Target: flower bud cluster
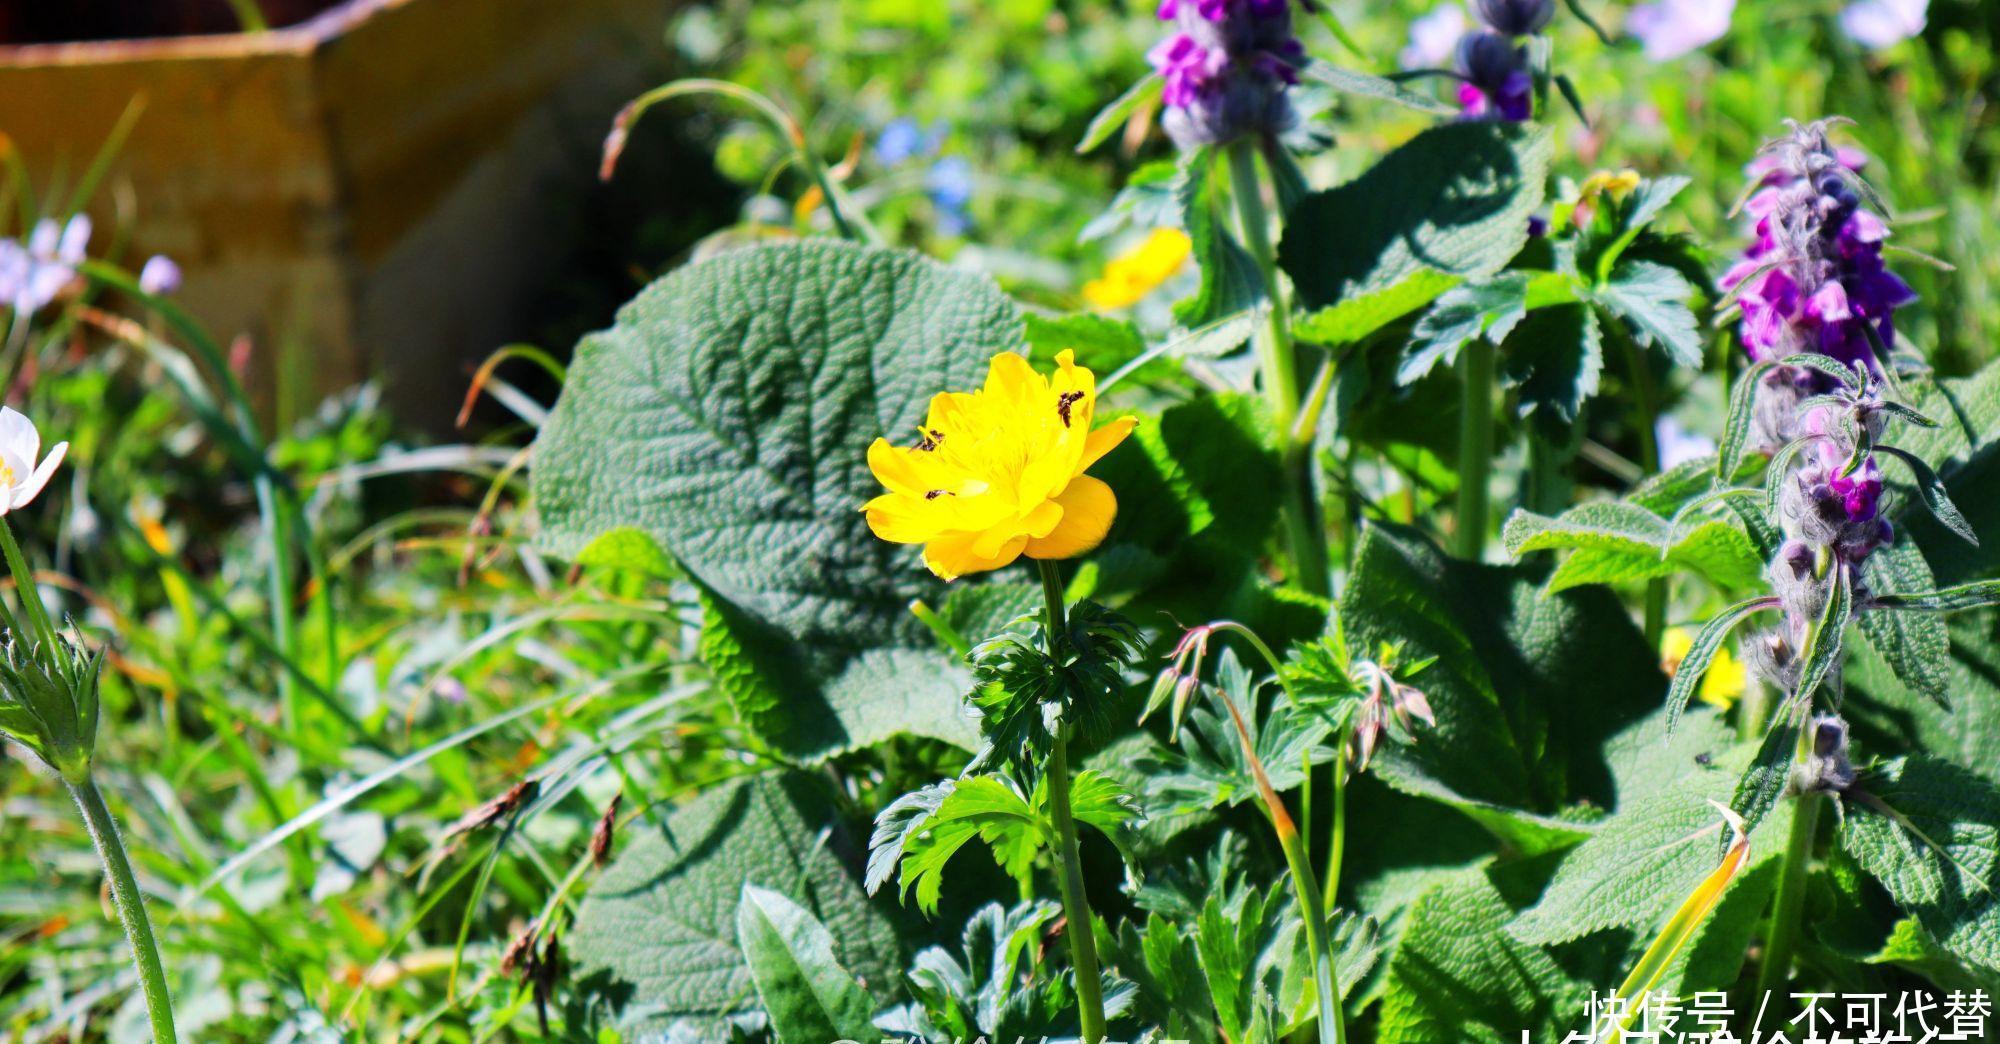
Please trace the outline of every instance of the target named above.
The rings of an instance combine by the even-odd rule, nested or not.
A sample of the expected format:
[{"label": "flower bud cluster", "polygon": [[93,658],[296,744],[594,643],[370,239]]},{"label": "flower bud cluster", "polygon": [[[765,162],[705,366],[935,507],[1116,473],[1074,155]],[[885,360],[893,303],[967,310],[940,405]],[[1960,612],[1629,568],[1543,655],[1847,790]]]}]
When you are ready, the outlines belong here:
[{"label": "flower bud cluster", "polygon": [[1366,768],[1392,718],[1408,734],[1414,734],[1414,723],[1419,720],[1428,726],[1435,727],[1435,718],[1427,697],[1422,691],[1394,677],[1391,669],[1372,661],[1363,660],[1355,664],[1353,674],[1363,693],[1353,726],[1348,754],[1359,770]]},{"label": "flower bud cluster", "polygon": [[[1739,331],[1746,350],[1755,360],[1779,360],[1803,352],[1817,353],[1873,370],[1887,361],[1875,358],[1870,331],[1886,347],[1894,346],[1893,310],[1916,300],[1913,290],[1883,264],[1882,247],[1890,231],[1882,218],[1863,205],[1858,155],[1831,146],[1827,136],[1828,120],[1794,125],[1790,134],[1771,143],[1750,170],[1758,186],[1745,208],[1754,221],[1756,241],[1722,279],[1723,287],[1737,293],[1742,313]],[[1758,389],[1756,423],[1766,446],[1781,445],[1796,433],[1786,428],[1800,400],[1832,390],[1827,378],[1810,370],[1780,365],[1765,374]]]},{"label": "flower bud cluster", "polygon": [[1295,118],[1287,88],[1297,83],[1305,52],[1293,32],[1291,0],[1161,0],[1158,17],[1174,24],[1176,31],[1152,51],[1148,58],[1163,80],[1164,128],[1182,149],[1226,143],[1248,135],[1272,135],[1288,129]]},{"label": "flower bud cluster", "polygon": [[1459,88],[1459,102],[1466,117],[1524,121],[1533,117],[1534,87],[1526,50],[1518,39],[1540,33],[1554,16],[1554,0],[1478,0],[1474,9],[1485,28],[1471,32],[1460,40],[1457,52],[1458,71],[1463,78]]}]

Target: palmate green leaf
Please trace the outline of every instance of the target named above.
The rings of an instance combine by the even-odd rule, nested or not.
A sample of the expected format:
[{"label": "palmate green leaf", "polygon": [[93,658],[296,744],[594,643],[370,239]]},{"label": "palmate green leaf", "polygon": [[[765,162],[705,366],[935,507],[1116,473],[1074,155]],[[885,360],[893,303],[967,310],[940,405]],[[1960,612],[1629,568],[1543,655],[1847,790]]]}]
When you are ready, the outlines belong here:
[{"label": "palmate green leaf", "polygon": [[848,860],[859,861],[820,782],[802,773],[743,778],[709,790],[667,816],[664,831],[641,830],[590,888],[568,940],[576,963],[574,979],[620,1004],[621,1027],[631,1034],[687,1033],[700,1040],[726,1036],[726,1023],[755,1010],[756,996],[750,968],[738,943],[737,918],[745,883],[779,891],[813,915],[831,936],[833,957],[881,1001],[893,992],[900,964],[896,934],[888,912],[869,903]]},{"label": "palmate green leaf", "polygon": [[1521,942],[1506,929],[1514,913],[1481,867],[1459,872],[1423,896],[1410,910],[1396,951],[1389,960],[1378,1038],[1379,1044],[1516,1044],[1526,1032],[1536,1039],[1560,1039],[1560,1027],[1575,1017],[1590,987],[1570,979],[1545,949]]},{"label": "palmate green leaf", "polygon": [[1509,553],[1516,556],[1542,550],[1565,550],[1571,552],[1549,581],[1550,594],[1585,584],[1621,583],[1694,571],[1727,591],[1755,585],[1764,565],[1744,531],[1720,519],[1700,518],[1676,528],[1669,521],[1636,504],[1620,501],[1601,501],[1580,505],[1553,519],[1518,509],[1503,526],[1502,539]]},{"label": "palmate green leaf", "polygon": [[[1929,612],[1875,611],[1857,613],[1857,622],[1863,638],[1904,684],[1947,709],[1950,701],[1948,688],[1950,648],[1945,621]],[[1864,576],[1869,590],[1879,596],[1895,592],[1930,592],[1936,584],[1920,550],[1910,541],[1897,541],[1875,551],[1866,562]]]},{"label": "palmate green leaf", "polygon": [[[649,286],[619,313],[617,324],[580,342],[565,390],[534,446],[533,488],[545,549],[574,556],[608,530],[635,529],[651,537],[696,583],[713,609],[704,645],[730,659],[722,675],[739,709],[776,747],[813,758],[908,731],[937,734],[956,730],[958,690],[934,669],[941,660],[876,659],[852,685],[837,684],[861,652],[884,647],[935,648],[905,607],[940,590],[907,549],[874,539],[858,506],[880,489],[866,467],[865,449],[876,436],[900,438],[915,430],[933,393],[978,385],[991,355],[1019,347],[1019,310],[987,280],[948,269],[910,253],[816,240],[737,251],[678,270]],[[885,666],[914,672],[892,685],[882,685]]]},{"label": "palmate green leaf", "polygon": [[1541,204],[1552,150],[1550,133],[1544,128],[1490,121],[1466,121],[1428,128],[1349,183],[1305,197],[1291,213],[1279,250],[1279,262],[1293,280],[1301,307],[1312,312],[1298,323],[1302,335],[1328,344],[1349,343],[1427,303],[1462,280],[1482,278],[1500,270],[1526,243],[1529,215]]},{"label": "palmate green leaf", "polygon": [[737,938],[778,1044],[816,1044],[843,1039],[861,1040],[875,1033],[871,1018],[876,1006],[873,998],[836,959],[831,934],[810,912],[780,893],[746,883],[738,909]]},{"label": "palmate green leaf", "polygon": [[1370,525],[1360,539],[1339,609],[1350,649],[1369,657],[1384,643],[1400,644],[1407,662],[1436,658],[1417,679],[1436,715],[1436,727],[1421,727],[1414,743],[1385,745],[1374,765],[1379,776],[1396,789],[1479,812],[1482,819],[1507,814],[1513,821],[1511,841],[1540,840],[1528,853],[1575,841],[1582,829],[1567,823],[1560,835],[1550,828],[1553,815],[1580,800],[1605,807],[1612,787],[1603,744],[1622,728],[1657,710],[1666,685],[1655,656],[1610,592],[1595,589],[1545,596],[1537,569],[1483,566],[1451,560],[1418,536],[1392,527]]},{"label": "palmate green leaf", "polygon": [[1703,359],[1703,346],[1697,321],[1688,303],[1695,289],[1677,270],[1654,262],[1633,260],[1617,267],[1610,280],[1596,291],[1592,298],[1605,310],[1628,323],[1636,340],[1643,346],[1658,348],[1681,366],[1699,369]]},{"label": "palmate green leaf", "polygon": [[1991,973],[2000,971],[2000,848],[2000,788],[1969,771],[1932,758],[1918,755],[1894,760],[1865,775],[1859,785],[1869,797],[1851,801],[1840,831],[1840,844],[1872,876],[1881,882],[1899,907],[1915,917],[1937,943],[1961,961]]}]

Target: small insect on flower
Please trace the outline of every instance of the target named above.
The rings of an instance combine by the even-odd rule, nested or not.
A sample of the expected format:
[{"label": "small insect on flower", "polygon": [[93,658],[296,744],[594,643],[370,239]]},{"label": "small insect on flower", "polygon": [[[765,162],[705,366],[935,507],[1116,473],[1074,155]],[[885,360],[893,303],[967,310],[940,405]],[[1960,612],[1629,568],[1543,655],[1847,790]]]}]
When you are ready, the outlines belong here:
[{"label": "small insect on flower", "polygon": [[992,358],[984,387],[975,393],[947,392],[933,398],[915,446],[899,447],[879,437],[867,452],[871,472],[890,490],[863,505],[870,528],[879,538],[896,543],[924,545],[923,560],[933,573],[946,580],[1006,566],[1022,555],[1037,559],[1065,559],[1088,552],[1102,542],[1116,514],[1116,499],[1109,485],[1083,472],[1130,434],[1137,421],[1126,416],[1092,431],[1096,390],[1094,375],[1066,350],[1056,356],[1056,371],[1045,378],[1016,353],[1002,353]]},{"label": "small insect on flower", "polygon": [[0,407],[0,515],[27,505],[42,491],[66,454],[68,442],[57,443],[37,465],[36,459],[40,450],[40,436],[33,422],[12,407]]},{"label": "small insect on flower", "polygon": [[1094,308],[1108,310],[1129,307],[1151,294],[1185,266],[1191,254],[1191,242],[1184,232],[1171,228],[1159,228],[1153,230],[1141,243],[1110,260],[1100,277],[1086,282],[1082,288],[1082,296]]}]

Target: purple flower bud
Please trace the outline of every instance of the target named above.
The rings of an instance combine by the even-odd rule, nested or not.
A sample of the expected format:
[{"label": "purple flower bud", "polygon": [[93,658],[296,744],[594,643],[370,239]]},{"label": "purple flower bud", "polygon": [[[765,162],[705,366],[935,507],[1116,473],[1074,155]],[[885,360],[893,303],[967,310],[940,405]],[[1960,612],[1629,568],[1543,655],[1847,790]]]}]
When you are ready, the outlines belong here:
[{"label": "purple flower bud", "polygon": [[1526,56],[1520,47],[1507,38],[1492,32],[1478,32],[1462,38],[1458,52],[1459,69],[1466,79],[1459,87],[1459,99],[1466,116],[1472,118],[1495,118],[1511,121],[1525,121],[1533,115],[1533,81],[1527,70]]},{"label": "purple flower bud", "polygon": [[1294,117],[1288,94],[1304,61],[1304,49],[1293,35],[1291,0],[1162,0],[1159,17],[1175,24],[1177,31],[1149,53],[1150,62],[1163,80],[1164,126],[1177,145],[1185,149],[1229,142],[1245,135],[1278,133],[1289,127]]},{"label": "purple flower bud", "polygon": [[158,296],[172,294],[180,288],[183,276],[177,264],[165,255],[154,255],[143,266],[138,279],[139,289],[148,294]]},{"label": "purple flower bud", "polygon": [[1813,752],[1795,768],[1792,780],[1793,789],[1803,793],[1843,793],[1852,786],[1858,776],[1850,761],[1848,729],[1844,721],[1835,715],[1820,715],[1811,722]]},{"label": "purple flower bud", "polygon": [[1477,11],[1481,20],[1495,31],[1508,36],[1523,36],[1537,33],[1549,24],[1554,15],[1554,0],[1477,0]]}]

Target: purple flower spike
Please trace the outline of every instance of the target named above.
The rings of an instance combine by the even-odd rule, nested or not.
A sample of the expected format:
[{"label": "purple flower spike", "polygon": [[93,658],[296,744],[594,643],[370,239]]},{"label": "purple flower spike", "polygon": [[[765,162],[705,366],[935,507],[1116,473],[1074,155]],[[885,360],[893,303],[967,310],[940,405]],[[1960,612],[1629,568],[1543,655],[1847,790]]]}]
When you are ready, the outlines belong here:
[{"label": "purple flower spike", "polygon": [[1290,126],[1293,116],[1287,89],[1296,83],[1305,52],[1292,31],[1291,0],[1162,0],[1158,14],[1177,29],[1148,55],[1151,63],[1163,80],[1164,127],[1182,149],[1225,143],[1247,135],[1279,133]]}]

